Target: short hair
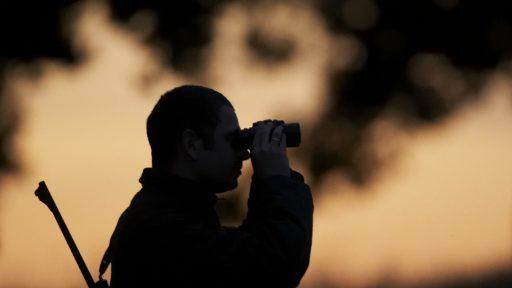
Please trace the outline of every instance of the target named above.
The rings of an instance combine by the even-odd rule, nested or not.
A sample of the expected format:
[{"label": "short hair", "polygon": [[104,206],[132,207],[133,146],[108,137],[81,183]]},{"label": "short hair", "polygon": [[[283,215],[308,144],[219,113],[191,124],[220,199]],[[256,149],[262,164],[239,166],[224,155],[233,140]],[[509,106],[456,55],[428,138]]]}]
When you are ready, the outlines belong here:
[{"label": "short hair", "polygon": [[151,149],[153,167],[172,163],[175,159],[178,147],[183,133],[186,129],[190,129],[197,133],[205,142],[206,149],[211,149],[213,144],[213,132],[219,122],[219,109],[224,106],[233,107],[229,100],[222,94],[212,89],[200,86],[188,85],[184,85],[168,91],[162,95],[150,114],[147,120],[147,135]]}]

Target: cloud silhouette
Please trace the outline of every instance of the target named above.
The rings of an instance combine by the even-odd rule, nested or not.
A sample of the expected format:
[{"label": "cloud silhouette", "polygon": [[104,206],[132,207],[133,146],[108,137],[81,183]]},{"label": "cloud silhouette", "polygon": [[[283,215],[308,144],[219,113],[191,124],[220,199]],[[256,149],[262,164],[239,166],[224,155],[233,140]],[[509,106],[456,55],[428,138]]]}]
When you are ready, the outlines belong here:
[{"label": "cloud silhouette", "polygon": [[[368,132],[377,120],[391,112],[398,121],[399,128],[408,131],[415,128],[439,123],[463,104],[474,99],[487,73],[510,59],[512,44],[511,5],[506,1],[488,1],[484,2],[439,0],[397,1],[342,1],[323,0],[314,2],[302,1],[321,16],[332,35],[351,35],[360,42],[360,61],[354,61],[351,67],[332,69],[329,78],[329,95],[331,106],[314,126],[301,155],[317,180],[333,169],[341,169],[354,182],[363,184],[370,180],[381,164],[370,146],[365,144]],[[211,42],[215,16],[226,4],[237,3],[251,8],[267,1],[220,1],[194,0],[177,3],[170,1],[157,1],[111,0],[109,3],[113,19],[128,29],[143,35],[147,44],[160,47],[167,65],[180,72],[199,76]],[[4,40],[1,48],[0,73],[5,74],[9,67],[18,63],[33,63],[42,58],[51,58],[74,65],[80,62],[81,55],[72,49],[67,31],[73,18],[72,8],[84,1],[60,1],[45,3],[38,1],[17,1],[2,5],[1,27]],[[255,57],[268,65],[278,65],[289,60],[294,51],[294,39],[253,29],[247,38],[247,45]],[[0,128],[0,170],[15,166],[12,157],[12,142],[19,117],[2,117]],[[0,102],[7,103],[4,88]],[[36,64],[32,69],[37,72]]]}]

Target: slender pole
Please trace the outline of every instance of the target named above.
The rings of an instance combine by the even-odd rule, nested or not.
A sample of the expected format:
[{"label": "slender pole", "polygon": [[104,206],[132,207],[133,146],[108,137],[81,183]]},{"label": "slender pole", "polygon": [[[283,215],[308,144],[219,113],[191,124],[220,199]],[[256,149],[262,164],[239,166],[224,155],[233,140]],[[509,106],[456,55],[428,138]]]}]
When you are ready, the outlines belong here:
[{"label": "slender pole", "polygon": [[39,199],[42,202],[48,207],[53,214],[59,226],[70,249],[89,288],[94,288],[95,284],[93,279],[78,249],[58,209],[44,181],[41,181],[38,188],[36,189],[35,194]]}]

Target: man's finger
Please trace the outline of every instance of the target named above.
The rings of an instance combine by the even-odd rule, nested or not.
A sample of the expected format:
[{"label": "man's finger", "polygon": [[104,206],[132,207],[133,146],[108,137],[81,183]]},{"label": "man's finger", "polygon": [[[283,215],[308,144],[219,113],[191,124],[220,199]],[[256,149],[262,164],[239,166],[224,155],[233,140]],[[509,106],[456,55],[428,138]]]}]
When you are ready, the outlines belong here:
[{"label": "man's finger", "polygon": [[286,134],[283,133],[282,136],[281,141],[279,145],[279,149],[282,151],[286,150],[287,146],[286,139]]},{"label": "man's finger", "polygon": [[261,138],[262,134],[261,133],[260,123],[259,125],[257,121],[256,123],[253,124],[253,127],[256,127],[255,134],[253,140],[253,145],[251,150],[256,150],[260,148]]},{"label": "man's finger", "polygon": [[277,126],[274,130],[271,136],[270,142],[272,146],[280,147],[279,146],[282,140],[282,134],[283,136],[282,130],[283,132],[283,126]]},{"label": "man's finger", "polygon": [[261,132],[262,134],[260,140],[261,140],[260,145],[260,147],[267,147],[270,145],[269,142],[271,134],[270,132],[273,126],[272,122],[270,120],[269,122],[265,122],[262,128],[260,129],[262,130]]},{"label": "man's finger", "polygon": [[[265,134],[268,134],[268,132],[265,132],[265,125],[269,124],[268,120],[263,120],[265,121],[259,121],[253,124],[254,125],[256,130],[255,135],[253,141],[253,149],[257,150],[261,148],[265,140]],[[268,142],[268,136],[266,139],[267,139]]]},{"label": "man's finger", "polygon": [[269,119],[264,120],[258,121],[253,123],[252,127],[256,127],[261,125],[265,123],[266,122],[272,121]]}]

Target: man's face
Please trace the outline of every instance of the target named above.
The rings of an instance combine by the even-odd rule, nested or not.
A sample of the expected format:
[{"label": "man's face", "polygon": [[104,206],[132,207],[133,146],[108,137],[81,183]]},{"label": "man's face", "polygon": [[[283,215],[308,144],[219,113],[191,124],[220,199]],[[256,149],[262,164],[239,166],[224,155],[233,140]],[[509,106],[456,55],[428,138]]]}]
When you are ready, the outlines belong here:
[{"label": "man's face", "polygon": [[228,106],[222,106],[219,111],[219,122],[214,131],[212,146],[210,150],[204,149],[199,155],[197,168],[202,180],[212,184],[212,188],[217,193],[234,189],[238,184],[237,178],[241,175],[242,162],[249,157],[247,150],[242,149],[234,144],[234,135],[240,128],[237,117],[233,109]]}]

